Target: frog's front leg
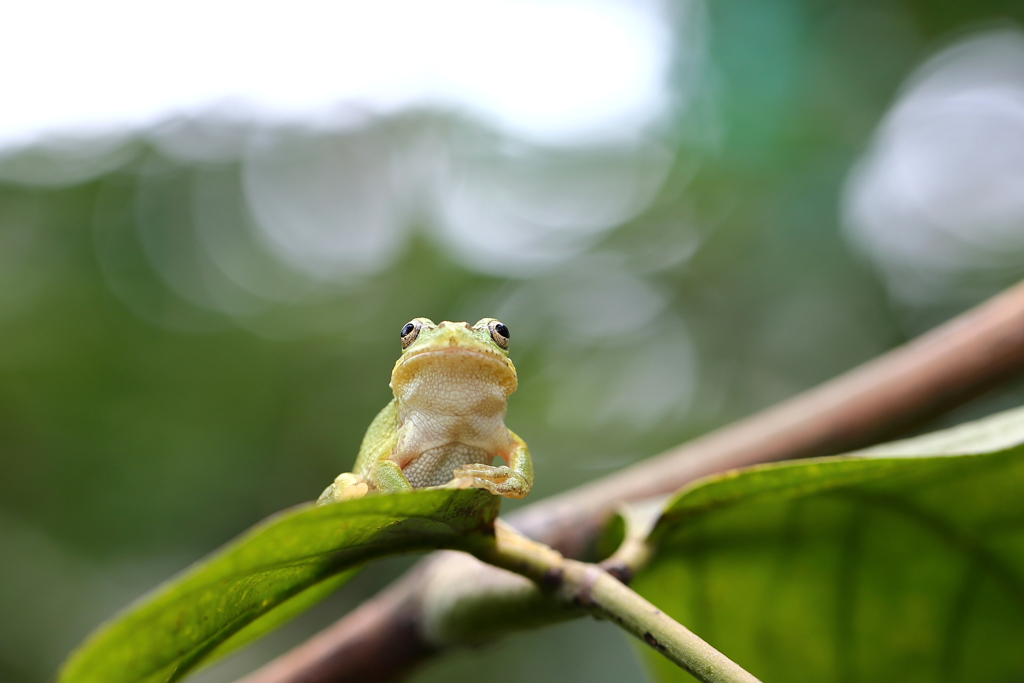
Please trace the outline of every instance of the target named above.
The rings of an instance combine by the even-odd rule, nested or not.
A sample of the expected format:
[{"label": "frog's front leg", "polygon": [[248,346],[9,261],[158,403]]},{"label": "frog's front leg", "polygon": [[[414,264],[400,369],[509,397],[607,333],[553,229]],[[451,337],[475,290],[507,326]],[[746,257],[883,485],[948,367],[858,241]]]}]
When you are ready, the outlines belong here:
[{"label": "frog's front leg", "polygon": [[376,462],[371,471],[370,477],[377,491],[389,493],[413,491],[413,487],[397,463],[389,459],[383,459]]},{"label": "frog's front leg", "polygon": [[[414,489],[397,464],[390,460],[381,460],[374,464],[369,474],[369,479],[373,486],[373,490],[386,493],[410,491]],[[317,501],[318,505],[363,497],[370,489],[369,484],[359,475],[352,473],[342,473],[335,480],[321,495]]]},{"label": "frog's front leg", "polygon": [[483,488],[496,495],[519,499],[525,497],[532,489],[533,475],[532,461],[526,443],[509,429],[509,434],[513,442],[513,448],[508,458],[509,464],[497,467],[484,464],[468,464],[454,471],[451,485]]}]

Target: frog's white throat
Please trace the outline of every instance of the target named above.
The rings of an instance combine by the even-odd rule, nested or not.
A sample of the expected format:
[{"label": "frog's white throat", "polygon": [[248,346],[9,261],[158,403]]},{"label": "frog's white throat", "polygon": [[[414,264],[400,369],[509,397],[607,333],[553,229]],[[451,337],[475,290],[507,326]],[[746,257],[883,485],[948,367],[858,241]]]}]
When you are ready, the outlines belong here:
[{"label": "frog's white throat", "polygon": [[447,354],[427,354],[414,360],[417,367],[393,374],[392,387],[398,400],[399,444],[400,461],[439,447],[455,443],[485,450],[494,456],[505,450],[508,444],[508,433],[504,423],[508,395],[515,386],[515,378],[504,365],[492,360],[482,362],[478,354]]},{"label": "frog's white throat", "polygon": [[456,416],[483,415],[497,415],[503,418],[510,387],[508,371],[493,361],[482,362],[478,358],[469,358],[454,354],[445,354],[444,358],[425,357],[418,359],[413,372],[395,373],[392,383],[392,388],[401,408],[432,414]]}]

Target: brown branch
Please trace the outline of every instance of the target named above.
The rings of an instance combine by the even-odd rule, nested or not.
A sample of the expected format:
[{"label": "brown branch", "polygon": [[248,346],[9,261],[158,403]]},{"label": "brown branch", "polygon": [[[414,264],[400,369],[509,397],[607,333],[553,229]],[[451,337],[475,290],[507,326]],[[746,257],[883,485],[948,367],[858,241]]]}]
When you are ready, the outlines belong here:
[{"label": "brown branch", "polygon": [[245,679],[246,683],[279,683],[284,681],[308,683],[327,683],[341,680],[386,682],[400,679],[411,669],[435,653],[438,648],[429,644],[420,636],[417,623],[419,608],[417,598],[432,561],[428,558],[379,595],[363,604],[333,625],[308,640],[299,647],[274,660]]},{"label": "brown branch", "polygon": [[[671,492],[698,478],[740,466],[785,459],[837,453],[867,445],[962,402],[1024,370],[1024,284],[1020,284],[917,339],[824,384],[766,410],[614,474],[524,508],[507,518],[521,531],[571,557],[580,557],[608,515],[622,502]],[[340,620],[337,624],[245,679],[245,683],[296,683],[392,680],[441,649],[439,643],[428,638],[420,621],[421,596],[417,592],[430,572],[444,574],[444,562],[429,563],[399,581],[380,596]],[[493,581],[497,570],[480,563],[475,578],[460,578],[466,592]]]},{"label": "brown branch", "polygon": [[573,557],[579,556],[605,518],[618,502],[669,493],[700,477],[756,463],[840,453],[875,443],[921,421],[958,405],[1024,370],[1024,282],[916,339],[819,386],[744,419],[601,479],[521,509],[508,518],[519,530]]}]

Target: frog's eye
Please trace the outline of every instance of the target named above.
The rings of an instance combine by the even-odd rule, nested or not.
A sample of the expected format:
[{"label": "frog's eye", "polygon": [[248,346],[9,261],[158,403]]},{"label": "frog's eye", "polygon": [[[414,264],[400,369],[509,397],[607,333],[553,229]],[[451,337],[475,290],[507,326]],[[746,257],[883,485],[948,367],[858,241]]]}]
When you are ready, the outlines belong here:
[{"label": "frog's eye", "polygon": [[401,330],[401,341],[403,349],[407,347],[418,337],[422,324],[416,319],[405,324]]},{"label": "frog's eye", "polygon": [[508,349],[510,334],[506,325],[496,320],[492,320],[488,325],[488,327],[491,337],[496,344],[503,349]]}]

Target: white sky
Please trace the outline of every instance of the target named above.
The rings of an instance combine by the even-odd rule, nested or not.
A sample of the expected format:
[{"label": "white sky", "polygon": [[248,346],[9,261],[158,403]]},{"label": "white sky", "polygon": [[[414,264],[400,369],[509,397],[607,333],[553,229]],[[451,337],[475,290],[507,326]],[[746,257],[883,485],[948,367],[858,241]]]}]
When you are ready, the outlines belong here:
[{"label": "white sky", "polygon": [[112,0],[7,2],[0,16],[0,148],[28,143],[45,133],[85,133],[145,125],[172,114],[232,103],[271,119],[321,119],[332,106],[349,103],[385,111],[412,104],[434,104],[470,109],[517,135],[552,142],[629,137],[664,111],[672,37],[655,1],[603,0],[367,0],[263,2],[231,0],[181,0],[171,3]]}]

